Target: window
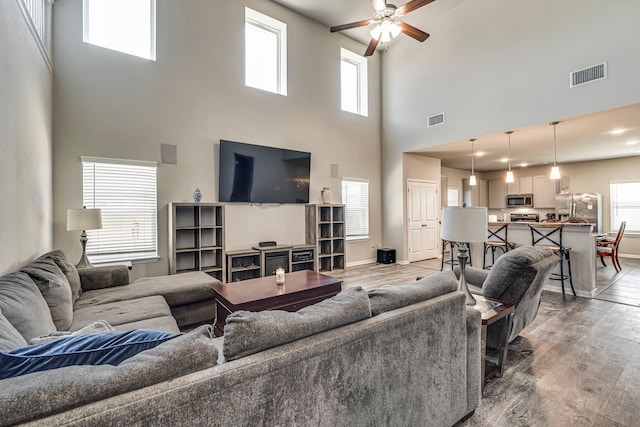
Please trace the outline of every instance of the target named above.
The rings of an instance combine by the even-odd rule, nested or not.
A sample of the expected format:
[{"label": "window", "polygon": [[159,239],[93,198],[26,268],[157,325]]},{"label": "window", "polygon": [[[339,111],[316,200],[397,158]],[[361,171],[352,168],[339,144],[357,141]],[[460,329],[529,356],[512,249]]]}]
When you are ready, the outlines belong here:
[{"label": "window", "polygon": [[345,206],[345,218],[346,240],[369,238],[369,184],[368,180],[346,178],[342,180],[342,201]]},{"label": "window", "polygon": [[53,0],[19,0],[18,4],[30,30],[49,69],[52,70],[51,53],[51,21]]},{"label": "window", "polygon": [[636,234],[640,234],[640,181],[630,182],[610,183],[611,220],[611,231],[616,232],[619,228],[622,221],[627,221],[625,233]]},{"label": "window", "polygon": [[155,60],[155,10],[156,0],[83,0],[83,42],[151,60]]},{"label": "window", "polygon": [[251,9],[245,7],[245,85],[282,95],[287,95],[287,28],[286,24]]},{"label": "window", "polygon": [[88,230],[87,253],[93,262],[103,262],[151,258],[157,258],[157,218],[156,163],[152,162],[133,161],[87,157],[82,157],[83,169],[83,205],[88,208],[98,208],[102,210],[103,228],[99,230]]},{"label": "window", "polygon": [[447,193],[447,206],[458,206],[459,204],[459,189],[457,188],[448,188]]},{"label": "window", "polygon": [[367,59],[343,48],[341,48],[341,106],[342,110],[350,112],[364,116],[368,116],[368,102]]}]

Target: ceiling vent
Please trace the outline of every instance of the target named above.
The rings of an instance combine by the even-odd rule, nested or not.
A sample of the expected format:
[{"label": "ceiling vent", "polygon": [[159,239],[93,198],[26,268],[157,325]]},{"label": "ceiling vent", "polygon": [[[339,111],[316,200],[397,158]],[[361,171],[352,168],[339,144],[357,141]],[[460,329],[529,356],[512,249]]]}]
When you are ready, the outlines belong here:
[{"label": "ceiling vent", "polygon": [[431,127],[444,124],[444,112],[439,114],[428,117],[428,127]]},{"label": "ceiling vent", "polygon": [[588,83],[599,80],[605,79],[607,76],[607,62],[602,63],[580,70],[574,71],[570,73],[570,87],[573,87]]}]

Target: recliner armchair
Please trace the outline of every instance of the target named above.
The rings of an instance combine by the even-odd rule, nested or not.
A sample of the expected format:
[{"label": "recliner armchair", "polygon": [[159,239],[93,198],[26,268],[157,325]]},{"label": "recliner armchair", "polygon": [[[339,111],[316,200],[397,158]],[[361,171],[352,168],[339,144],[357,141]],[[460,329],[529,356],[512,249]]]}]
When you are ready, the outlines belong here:
[{"label": "recliner armchair", "polygon": [[[540,298],[544,285],[557,263],[557,258],[551,248],[540,246],[521,246],[506,253],[499,258],[490,271],[474,267],[467,267],[465,271],[465,278],[471,292],[515,305],[512,328],[509,332],[509,342],[513,341],[525,327],[529,325],[536,317],[540,302]],[[459,278],[459,269],[455,269],[455,273]]]}]

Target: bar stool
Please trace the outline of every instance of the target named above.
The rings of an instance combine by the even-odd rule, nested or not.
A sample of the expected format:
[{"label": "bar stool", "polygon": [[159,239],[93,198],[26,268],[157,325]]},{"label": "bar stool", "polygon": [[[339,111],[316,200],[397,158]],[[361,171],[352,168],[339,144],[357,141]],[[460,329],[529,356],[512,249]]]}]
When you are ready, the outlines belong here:
[{"label": "bar stool", "polygon": [[[454,249],[462,243],[466,243],[468,250],[468,261],[470,266],[472,266],[471,248],[468,242],[457,242],[441,239],[442,244],[441,271],[443,271],[445,264],[451,265],[451,268],[459,263],[457,259],[454,259]],[[445,260],[445,256],[444,256],[447,245],[450,247],[450,260]]]},{"label": "bar stool", "polygon": [[[563,226],[543,225],[529,225],[531,232],[533,246],[538,245],[546,246],[550,247],[559,258],[560,270],[560,274],[554,273],[550,276],[552,280],[560,280],[562,289],[563,302],[566,302],[564,280],[568,278],[574,297],[577,296],[573,284],[571,271],[570,256],[571,248],[563,245]],[[566,259],[568,267],[568,275],[564,271],[564,260]]]},{"label": "bar stool", "polygon": [[[495,262],[495,253],[499,248],[503,254],[516,247],[516,243],[508,241],[508,222],[501,226],[488,226],[488,241],[484,243],[483,265],[483,269],[490,269]],[[486,256],[489,251],[491,251],[492,264],[488,266],[486,264]]]}]

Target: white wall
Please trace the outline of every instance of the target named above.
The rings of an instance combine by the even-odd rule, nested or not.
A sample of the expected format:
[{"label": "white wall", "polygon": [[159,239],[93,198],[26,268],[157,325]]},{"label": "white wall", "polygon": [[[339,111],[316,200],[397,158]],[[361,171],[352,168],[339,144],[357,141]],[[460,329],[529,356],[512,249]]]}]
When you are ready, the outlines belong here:
[{"label": "white wall", "polygon": [[[384,55],[382,63],[384,111],[383,118],[383,172],[385,201],[403,187],[399,170],[400,153],[483,135],[548,122],[558,117],[572,117],[640,102],[637,79],[640,74],[640,56],[634,54],[634,41],[640,39],[640,26],[636,25],[640,12],[640,2],[633,0],[606,2],[595,0],[543,0],[532,2],[505,0],[463,1],[448,13],[434,19],[428,29],[431,36],[425,43],[418,44],[411,40],[402,40],[392,46]],[[568,85],[569,72],[608,60],[609,75],[607,79],[572,89]],[[383,230],[385,238],[403,227],[400,208],[395,204],[385,210]],[[445,111],[445,125],[427,128],[426,117]]]},{"label": "white wall", "polygon": [[[233,1],[157,0],[157,62],[148,61],[82,43],[82,0],[65,0],[54,4],[54,58],[56,66],[54,77],[54,244],[76,256],[80,254],[77,233],[65,232],[66,208],[81,206],[81,155],[160,161],[160,143],[177,145],[178,165],[160,164],[158,170],[159,240],[160,262],[134,266],[133,276],[167,274],[167,202],[189,201],[196,186],[202,190],[204,202],[217,202],[216,159],[219,140],[224,139],[312,152],[311,201],[319,201],[322,186],[331,186],[335,200],[340,200],[340,179],[330,177],[330,164],[338,164],[340,176],[370,179],[371,239],[347,245],[347,263],[376,258],[374,248],[381,245],[380,112],[380,70],[378,54],[371,58],[369,65],[369,118],[340,111],[340,46],[361,53],[363,46],[270,1],[262,0]],[[244,87],[244,5],[288,23],[288,96],[284,97]],[[300,206],[261,207],[240,204],[227,207],[227,249],[246,248],[262,239],[292,244],[304,242],[304,208]]]},{"label": "white wall", "polygon": [[1,1],[0,6],[0,274],[14,270],[51,248],[52,241],[51,228],[52,193],[51,184],[51,106],[52,80],[51,75],[21,12],[16,1]]}]

